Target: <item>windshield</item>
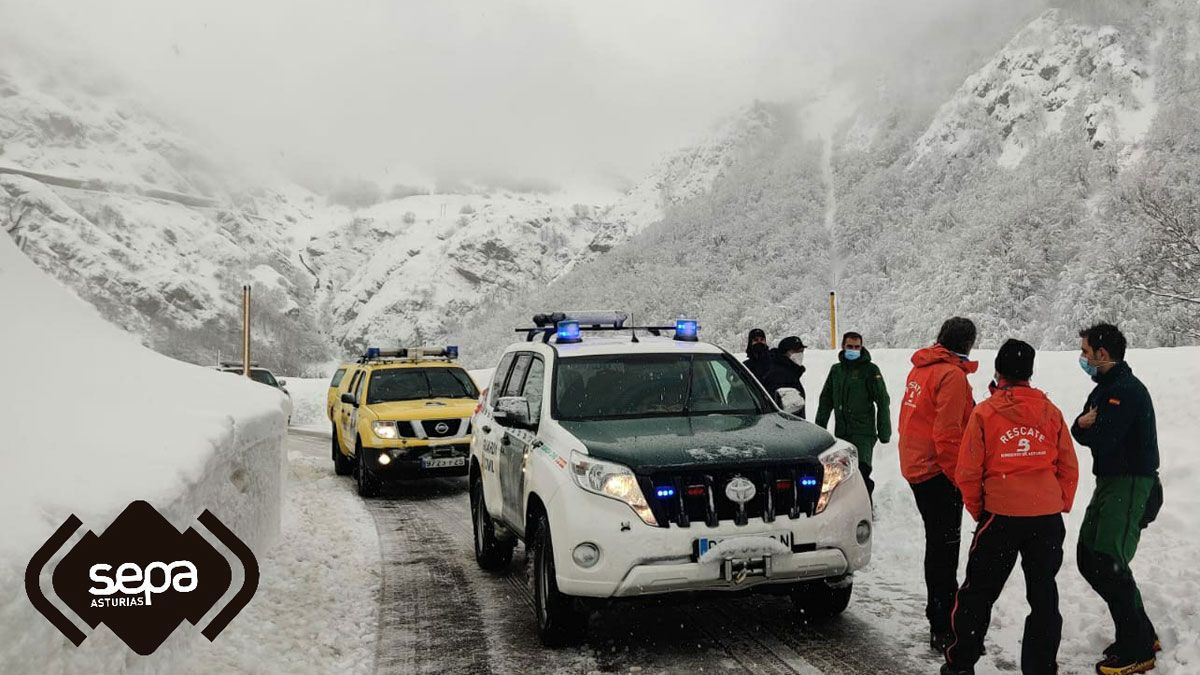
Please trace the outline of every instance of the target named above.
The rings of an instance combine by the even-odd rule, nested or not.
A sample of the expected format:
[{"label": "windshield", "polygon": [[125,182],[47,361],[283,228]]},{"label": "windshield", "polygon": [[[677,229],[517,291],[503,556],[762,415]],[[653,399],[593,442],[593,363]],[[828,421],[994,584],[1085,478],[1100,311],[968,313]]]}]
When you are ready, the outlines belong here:
[{"label": "windshield", "polygon": [[253,381],[265,384],[274,387],[278,387],[278,384],[272,373],[263,369],[251,369],[250,376]]},{"label": "windshield", "polygon": [[373,371],[369,381],[366,401],[368,405],[380,402],[414,400],[436,398],[478,398],[478,391],[467,373],[460,368],[392,368]]},{"label": "windshield", "polygon": [[757,385],[750,383],[736,364],[719,354],[653,354],[563,358],[559,360],[555,380],[556,417],[563,420],[592,420],[668,416],[722,414],[763,414],[770,409]]}]

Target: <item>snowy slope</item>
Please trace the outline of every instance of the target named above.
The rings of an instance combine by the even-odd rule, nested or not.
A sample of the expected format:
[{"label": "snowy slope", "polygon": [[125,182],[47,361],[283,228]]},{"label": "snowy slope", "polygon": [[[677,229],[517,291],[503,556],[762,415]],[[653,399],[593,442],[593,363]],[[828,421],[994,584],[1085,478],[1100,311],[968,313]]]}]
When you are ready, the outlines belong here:
[{"label": "snowy slope", "polygon": [[969,77],[949,101],[944,104],[916,145],[916,162],[932,154],[947,158],[979,151],[996,153],[996,162],[1007,168],[1015,168],[1041,139],[1067,128],[1083,128],[1096,149],[1112,142],[1130,144],[1144,139],[1157,110],[1152,66],[1153,56],[1136,38],[1113,28],[1086,26],[1065,19],[1058,10],[1050,10],[1018,33],[989,63]]},{"label": "snowy slope", "polygon": [[98,533],[133,500],[146,499],[182,530],[208,508],[255,550],[263,551],[278,533],[282,475],[281,445],[287,405],[285,397],[271,388],[161,356],[139,345],[133,337],[106,322],[89,306],[39,270],[6,238],[0,238],[0,313],[9,318],[0,337],[0,369],[17,384],[0,392],[0,421],[7,432],[1,451],[6,469],[0,474],[0,509],[5,515],[4,535],[0,541],[0,662],[13,672],[169,672],[202,637],[189,627],[176,632],[155,656],[127,663],[128,648],[105,629],[95,632],[77,650],[28,604],[22,582],[25,567],[35,550],[72,513]]}]

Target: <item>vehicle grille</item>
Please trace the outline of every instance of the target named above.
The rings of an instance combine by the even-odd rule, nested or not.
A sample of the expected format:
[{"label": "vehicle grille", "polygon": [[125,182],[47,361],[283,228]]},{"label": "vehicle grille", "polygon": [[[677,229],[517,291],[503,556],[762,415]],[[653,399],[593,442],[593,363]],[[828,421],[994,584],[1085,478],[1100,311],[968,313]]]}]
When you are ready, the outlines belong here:
[{"label": "vehicle grille", "polygon": [[[454,437],[467,434],[469,427],[469,421],[464,419],[459,419],[422,420],[418,422],[426,438],[441,438]],[[438,431],[439,424],[444,424],[446,428],[442,431]]]},{"label": "vehicle grille", "polygon": [[[693,521],[715,526],[730,520],[739,525],[745,525],[757,518],[769,523],[778,518],[794,519],[813,515],[820,493],[823,471],[821,464],[815,460],[762,467],[715,468],[703,471],[658,470],[639,475],[638,481],[660,527],[667,527],[671,524],[688,528]],[[743,506],[726,496],[726,485],[738,475],[747,479],[756,487],[754,496]]]}]

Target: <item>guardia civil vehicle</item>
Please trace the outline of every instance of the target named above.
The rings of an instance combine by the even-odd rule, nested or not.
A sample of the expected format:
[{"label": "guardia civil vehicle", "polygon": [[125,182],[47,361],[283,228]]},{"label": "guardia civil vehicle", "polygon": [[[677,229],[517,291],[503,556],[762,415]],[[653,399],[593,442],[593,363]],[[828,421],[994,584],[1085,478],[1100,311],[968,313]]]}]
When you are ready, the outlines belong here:
[{"label": "guardia civil vehicle", "polygon": [[534,316],[534,327],[518,329],[527,338],[505,349],[488,388],[482,393],[473,420],[469,481],[476,561],[487,571],[507,567],[519,539],[530,553],[538,634],[546,645],[561,645],[583,637],[590,612],[611,600],[692,591],[752,591],[788,594],[808,619],[828,618],[843,611],[851,598],[853,573],[868,563],[871,552],[871,507],[854,448],[815,425],[780,410],[750,372],[724,349],[699,341],[696,321],[680,320],[672,326],[627,327],[624,313],[555,314]]}]

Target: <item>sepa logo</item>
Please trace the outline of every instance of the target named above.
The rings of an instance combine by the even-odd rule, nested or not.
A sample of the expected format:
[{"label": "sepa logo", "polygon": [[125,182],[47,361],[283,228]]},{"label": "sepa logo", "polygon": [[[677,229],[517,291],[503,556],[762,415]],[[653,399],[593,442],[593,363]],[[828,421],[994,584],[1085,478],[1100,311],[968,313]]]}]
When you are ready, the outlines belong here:
[{"label": "sepa logo", "polygon": [[[194,626],[216,605],[232,585],[232,569],[224,554],[192,527],[181,533],[145,500],[132,502],[99,537],[89,530],[78,539],[52,571],[50,587],[67,608],[94,630],[101,622],[138,654],[149,655],[155,651],[185,619]],[[247,604],[257,589],[259,574],[257,562],[249,548],[209,511],[205,510],[197,522],[232,553],[244,570],[244,582],[225,607],[215,614],[201,632],[212,641]],[[74,535],[83,523],[72,514],[35,554],[26,570],[26,591],[34,607],[78,647],[87,635],[49,600],[41,589],[41,573],[49,561]]]}]

